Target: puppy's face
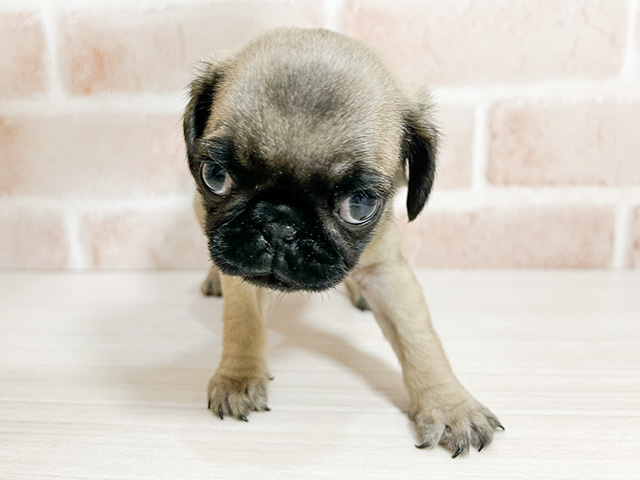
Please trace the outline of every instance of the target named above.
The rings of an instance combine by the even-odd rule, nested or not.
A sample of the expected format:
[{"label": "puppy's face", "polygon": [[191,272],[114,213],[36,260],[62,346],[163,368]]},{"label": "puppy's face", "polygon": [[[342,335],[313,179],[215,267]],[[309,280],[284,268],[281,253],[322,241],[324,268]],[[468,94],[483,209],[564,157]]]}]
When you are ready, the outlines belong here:
[{"label": "puppy's face", "polygon": [[241,276],[255,284],[283,290],[324,290],[337,284],[356,263],[360,254],[371,238],[385,210],[385,205],[393,190],[392,180],[358,162],[346,162],[338,168],[326,168],[322,161],[279,162],[271,158],[262,158],[253,147],[247,147],[232,136],[215,136],[201,143],[201,152],[192,164],[204,201],[209,249],[214,262],[224,273]]},{"label": "puppy's face", "polygon": [[410,118],[419,114],[408,109],[400,90],[377,58],[367,47],[341,36],[322,31],[280,30],[256,40],[224,63],[209,66],[192,85],[191,99],[184,116],[184,128],[190,168],[202,197],[211,258],[223,273],[240,276],[254,284],[284,291],[300,290],[317,291],[333,287],[349,273],[380,225],[390,214],[390,202],[407,158],[410,172],[408,205],[410,218],[415,217],[425,203],[433,178],[435,132],[430,124],[418,126]]}]

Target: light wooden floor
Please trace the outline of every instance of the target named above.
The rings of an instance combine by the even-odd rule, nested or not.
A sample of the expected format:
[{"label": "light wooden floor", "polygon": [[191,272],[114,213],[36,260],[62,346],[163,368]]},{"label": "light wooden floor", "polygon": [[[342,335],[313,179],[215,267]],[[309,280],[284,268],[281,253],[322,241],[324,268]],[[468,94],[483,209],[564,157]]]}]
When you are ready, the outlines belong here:
[{"label": "light wooden floor", "polygon": [[205,273],[91,274],[0,274],[0,479],[220,479],[391,478],[486,479],[640,479],[640,272],[435,272],[419,274],[439,332],[454,368],[465,385],[500,417],[506,428],[485,451],[454,460],[441,448],[426,452],[414,448],[414,431],[405,413],[407,401],[396,360],[370,314],[354,310],[341,290],[320,296],[288,296],[276,304],[270,317],[270,365],[275,378],[270,387],[270,413],[252,413],[249,423],[219,419],[206,410],[205,388],[221,354],[221,300],[201,297],[198,286]]}]

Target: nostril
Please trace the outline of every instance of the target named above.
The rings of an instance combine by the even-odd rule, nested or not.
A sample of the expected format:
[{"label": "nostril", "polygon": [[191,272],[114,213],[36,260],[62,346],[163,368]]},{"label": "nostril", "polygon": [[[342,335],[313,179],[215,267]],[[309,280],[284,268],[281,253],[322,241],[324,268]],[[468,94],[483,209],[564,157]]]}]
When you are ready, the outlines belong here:
[{"label": "nostril", "polygon": [[268,242],[273,243],[280,243],[282,242],[287,243],[291,243],[295,239],[296,233],[296,229],[289,225],[283,225],[279,223],[275,222],[268,222],[263,227],[263,235]]}]

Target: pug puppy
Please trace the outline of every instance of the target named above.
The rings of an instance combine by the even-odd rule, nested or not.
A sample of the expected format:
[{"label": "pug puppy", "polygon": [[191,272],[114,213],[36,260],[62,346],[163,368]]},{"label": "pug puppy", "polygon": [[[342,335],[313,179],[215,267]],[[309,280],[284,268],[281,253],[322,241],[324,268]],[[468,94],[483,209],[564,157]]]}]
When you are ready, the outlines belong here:
[{"label": "pug puppy", "polygon": [[492,441],[495,428],[503,428],[497,417],[472,397],[455,377],[431,323],[421,288],[400,250],[400,240],[393,213],[393,196],[408,176],[407,210],[409,221],[415,219],[426,204],[434,179],[438,134],[431,115],[432,106],[426,91],[406,91],[392,75],[377,52],[362,43],[331,31],[285,28],[262,34],[229,58],[206,64],[192,84],[183,124],[189,166],[197,186],[196,210],[206,235],[213,265],[202,290],[206,295],[224,295],[222,359],[208,386],[209,408],[221,418],[228,416],[245,421],[251,411],[266,411],[269,375],[265,358],[266,336],[262,310],[266,290],[319,292],[345,282],[354,305],[361,309],[370,308],[400,361],[411,404],[410,416],[415,424],[420,449],[443,445],[457,457],[467,453],[472,445],[480,451]]}]

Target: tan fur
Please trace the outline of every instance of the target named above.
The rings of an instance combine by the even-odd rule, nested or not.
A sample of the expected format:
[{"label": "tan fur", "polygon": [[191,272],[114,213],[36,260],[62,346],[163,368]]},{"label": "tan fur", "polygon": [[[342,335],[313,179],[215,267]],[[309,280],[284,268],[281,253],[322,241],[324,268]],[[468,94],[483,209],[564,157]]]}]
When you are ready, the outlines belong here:
[{"label": "tan fur", "polygon": [[[383,66],[382,60],[373,49],[352,40],[345,41],[341,46],[353,52],[350,56],[336,55],[332,46],[336,35],[328,31],[289,29],[284,28],[264,35],[251,42],[236,55],[214,66],[225,74],[225,82],[216,95],[216,107],[209,119],[205,136],[221,136],[230,130],[239,141],[254,141],[253,132],[261,130],[263,141],[253,147],[264,158],[277,159],[284,167],[307,168],[298,160],[311,157],[321,162],[325,158],[335,158],[334,152],[343,151],[348,162],[351,144],[365,149],[367,153],[375,155],[378,161],[372,165],[386,176],[393,177],[397,170],[401,128],[400,124],[405,108],[402,87]],[[308,79],[308,91],[298,100],[300,108],[286,116],[277,111],[278,98],[265,98],[263,82],[286,84],[287,70],[313,70],[314,77]],[[345,75],[342,94],[346,106],[340,107],[340,117],[318,113],[323,107],[321,98],[315,99],[323,89],[322,79],[336,72]],[[314,58],[299,52],[300,36],[311,37],[326,58]],[[380,131],[386,134],[373,136],[373,143],[362,146],[366,131]],[[237,110],[252,112],[238,121],[233,121]],[[341,164],[325,164],[324,169],[340,169]],[[353,87],[364,83],[371,88],[367,92]],[[255,72],[260,72],[261,82],[255,82]],[[345,139],[345,123],[351,126]],[[292,93],[284,87],[283,96]],[[276,143],[272,142],[273,137],[280,140]]]},{"label": "tan fur", "polygon": [[[238,141],[251,141],[262,157],[280,163],[276,167],[315,174],[319,171],[339,177],[353,152],[349,149],[357,147],[372,166],[394,184],[403,167],[399,162],[403,116],[414,117],[417,134],[434,142],[436,134],[430,115],[430,101],[425,90],[406,93],[386,70],[375,52],[363,44],[344,38],[345,48],[356,51],[354,56],[347,56],[334,52],[335,34],[319,31],[279,30],[256,40],[236,55],[214,67],[226,74],[225,87],[216,93],[215,108],[207,124],[207,136],[232,132]],[[432,325],[421,287],[401,253],[399,235],[391,210],[393,201],[388,203],[376,233],[345,281],[354,305],[362,309],[370,308],[402,365],[404,381],[411,401],[411,417],[415,424],[420,448],[446,445],[456,456],[466,453],[472,445],[480,450],[491,441],[494,429],[502,427],[496,417],[469,394],[455,377]],[[201,290],[208,295],[224,295],[224,343],[222,361],[208,388],[210,408],[221,417],[228,415],[244,420],[251,410],[267,410],[267,385],[269,378],[265,356],[265,329],[262,314],[263,290],[236,277],[223,276],[213,267]],[[323,88],[322,83],[310,78],[310,88],[286,106],[301,104],[285,115],[273,111],[279,100],[263,101],[266,81],[287,83],[286,71],[290,63],[304,63],[309,70],[326,67],[327,62],[318,62],[299,51],[298,41],[302,34],[320,45],[319,54],[329,56],[340,72],[349,72],[338,96],[346,102],[337,115],[312,114],[316,88]],[[204,213],[200,199],[196,197],[195,208],[204,228]],[[232,120],[237,109],[253,112],[240,121]],[[358,64],[345,69],[344,62],[354,62]],[[345,151],[344,164],[336,154]],[[322,158],[333,158],[331,163],[322,164]],[[258,130],[262,132],[258,140],[252,134]],[[300,162],[306,158],[318,159],[313,162]],[[336,72],[319,72],[321,77]],[[368,85],[365,92],[357,85]]]}]

